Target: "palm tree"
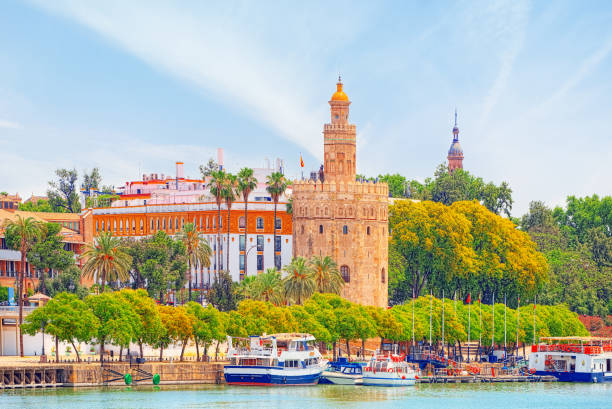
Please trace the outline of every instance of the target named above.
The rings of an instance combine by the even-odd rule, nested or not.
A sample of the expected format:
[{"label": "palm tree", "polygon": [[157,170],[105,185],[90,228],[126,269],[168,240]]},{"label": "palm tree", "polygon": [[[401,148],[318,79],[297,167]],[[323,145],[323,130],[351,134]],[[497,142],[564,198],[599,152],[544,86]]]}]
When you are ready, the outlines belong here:
[{"label": "palm tree", "polygon": [[249,276],[251,277],[246,277],[235,286],[234,293],[241,299],[248,299],[252,298],[254,286],[254,284],[257,278],[256,276]]},{"label": "palm tree", "polygon": [[118,280],[125,281],[129,279],[129,273],[132,262],[132,257],[122,248],[120,239],[117,237],[113,237],[111,232],[102,232],[95,240],[95,244],[88,245],[82,257],[87,260],[84,265],[82,271],[82,276],[86,278],[93,278],[98,277],[101,281],[101,292],[104,292],[106,281],[110,282]]},{"label": "palm tree", "polygon": [[228,173],[225,182],[223,190],[223,197],[225,201],[227,209],[227,243],[226,254],[227,258],[226,271],[230,272],[229,271],[229,259],[230,253],[229,249],[230,245],[230,213],[231,207],[233,203],[236,199],[238,190],[237,187],[237,177],[230,173]]},{"label": "palm tree", "polygon": [[215,272],[218,274],[220,263],[220,235],[221,213],[221,206],[223,199],[223,190],[225,182],[226,174],[223,170],[219,170],[211,172],[211,178],[208,184],[211,193],[215,198],[218,209],[217,226],[216,264]]},{"label": "palm tree", "polygon": [[245,250],[244,271],[245,277],[248,276],[248,258],[246,252],[246,248],[248,241],[248,218],[247,216],[248,200],[250,194],[257,186],[258,181],[254,176],[254,171],[250,168],[244,168],[239,171],[238,176],[238,189],[242,195],[244,200],[245,222],[244,230],[245,242]]},{"label": "palm tree", "polygon": [[178,235],[178,239],[185,245],[188,264],[188,268],[189,296],[189,300],[191,301],[192,286],[191,279],[192,279],[191,274],[194,267],[197,268],[198,266],[209,267],[210,265],[210,258],[212,254],[212,251],[206,239],[201,237],[194,224],[192,223],[187,223]]},{"label": "palm tree", "polygon": [[313,256],[310,261],[310,265],[313,271],[313,276],[316,286],[316,291],[323,293],[332,293],[339,294],[344,285],[344,281],[335,261],[329,256],[322,257],[320,256]]},{"label": "palm tree", "polygon": [[294,300],[297,304],[301,304],[315,292],[316,288],[316,284],[313,276],[313,272],[307,260],[302,257],[297,257],[292,260],[290,264],[284,267],[284,270],[287,274],[283,281],[286,298]]},{"label": "palm tree", "polygon": [[284,292],[283,282],[279,273],[275,268],[269,268],[266,272],[257,276],[253,286],[253,298],[258,300],[271,302],[276,305],[283,304],[284,300],[283,294]]},{"label": "palm tree", "polygon": [[7,220],[4,225],[5,237],[14,237],[18,240],[19,246],[19,250],[21,254],[21,263],[22,271],[18,273],[18,293],[19,323],[20,330],[19,333],[19,346],[20,356],[23,357],[23,335],[21,330],[21,326],[23,322],[23,302],[24,282],[26,274],[26,255],[34,243],[41,233],[41,224],[31,217],[23,218],[18,214],[16,219],[11,221]]},{"label": "palm tree", "polygon": [[[273,248],[276,249],[276,232],[277,206],[279,199],[285,192],[289,184],[287,180],[281,172],[274,172],[267,177],[267,190],[270,194],[273,200],[274,204],[274,220],[273,224],[274,234]],[[276,266],[276,251],[274,251],[275,261],[275,266],[278,270],[278,266]]]}]

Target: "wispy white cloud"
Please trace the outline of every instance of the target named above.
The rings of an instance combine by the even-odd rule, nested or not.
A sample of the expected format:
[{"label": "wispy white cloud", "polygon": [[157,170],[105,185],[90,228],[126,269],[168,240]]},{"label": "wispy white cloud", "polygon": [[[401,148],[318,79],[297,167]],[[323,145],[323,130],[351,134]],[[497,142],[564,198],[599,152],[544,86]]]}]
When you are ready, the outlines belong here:
[{"label": "wispy white cloud", "polygon": [[499,0],[491,3],[482,16],[485,20],[481,34],[487,37],[484,41],[491,41],[495,43],[496,52],[499,63],[499,69],[495,79],[484,99],[482,111],[477,129],[478,134],[482,131],[492,111],[506,90],[515,62],[523,46],[525,38],[525,30],[528,19],[530,6],[527,1],[513,1]]},{"label": "wispy white cloud", "polygon": [[[67,0],[55,2],[35,1],[40,7],[70,18],[95,31],[125,50],[159,69],[198,87],[203,93],[223,101],[242,114],[262,122],[280,135],[297,144],[317,157],[322,157],[322,149],[319,143],[313,143],[313,136],[320,134],[321,124],[318,116],[322,100],[315,98],[309,79],[315,74],[310,59],[315,59],[331,47],[340,44],[356,30],[360,19],[355,19],[355,25],[333,24],[321,15],[307,12],[288,21],[272,14],[266,19],[261,12],[256,18],[254,12],[265,6],[260,3],[234,5],[228,4],[221,10],[179,10],[171,4],[161,2],[109,1],[97,3]],[[284,29],[274,41],[276,48],[264,44],[262,30],[279,25]],[[316,22],[320,23],[324,33],[317,33],[312,26]],[[325,34],[337,41],[326,41]],[[304,82],[296,82],[295,78],[304,78]],[[334,86],[330,77],[330,89]]]},{"label": "wispy white cloud", "polygon": [[557,103],[565,98],[569,92],[575,88],[586,78],[609,56],[612,51],[612,35],[594,52],[588,57],[582,61],[578,69],[550,96],[532,110],[531,114],[535,114],[549,109]]},{"label": "wispy white cloud", "polygon": [[22,125],[16,122],[0,119],[0,128],[15,129],[21,129],[22,127]]}]

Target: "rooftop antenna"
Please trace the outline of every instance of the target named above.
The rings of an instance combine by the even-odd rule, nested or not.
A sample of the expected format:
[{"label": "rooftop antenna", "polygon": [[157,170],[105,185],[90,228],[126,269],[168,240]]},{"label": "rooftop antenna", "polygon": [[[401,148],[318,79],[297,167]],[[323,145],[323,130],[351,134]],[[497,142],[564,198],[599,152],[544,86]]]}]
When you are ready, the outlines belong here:
[{"label": "rooftop antenna", "polygon": [[457,108],[455,108],[455,121],[454,126],[457,127]]}]

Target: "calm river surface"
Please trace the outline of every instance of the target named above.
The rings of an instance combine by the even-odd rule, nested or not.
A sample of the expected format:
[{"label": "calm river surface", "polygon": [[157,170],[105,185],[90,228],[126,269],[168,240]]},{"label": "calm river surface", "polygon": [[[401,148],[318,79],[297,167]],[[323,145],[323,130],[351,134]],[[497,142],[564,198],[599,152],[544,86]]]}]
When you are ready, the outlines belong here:
[{"label": "calm river surface", "polygon": [[203,408],[301,408],[441,408],[445,409],[464,408],[497,408],[512,409],[529,408],[550,409],[575,408],[612,408],[612,384],[567,384],[557,383],[523,384],[482,384],[418,385],[413,387],[391,388],[352,386],[280,387],[276,388],[254,387],[206,386],[189,387],[181,386],[144,386],[74,389],[68,388],[0,391],[0,408],[28,408],[39,409],[62,408]]}]

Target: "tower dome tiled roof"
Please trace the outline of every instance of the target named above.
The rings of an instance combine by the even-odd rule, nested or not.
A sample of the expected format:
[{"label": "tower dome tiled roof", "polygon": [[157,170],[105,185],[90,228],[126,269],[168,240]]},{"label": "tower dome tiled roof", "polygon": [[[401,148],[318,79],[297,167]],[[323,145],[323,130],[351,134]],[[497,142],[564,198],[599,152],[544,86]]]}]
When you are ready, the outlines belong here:
[{"label": "tower dome tiled roof", "polygon": [[458,140],[454,141],[453,141],[448,152],[448,155],[451,156],[463,156],[463,151],[461,146]]},{"label": "tower dome tiled roof", "polygon": [[347,95],[343,92],[343,83],[341,82],[341,78],[339,77],[337,85],[337,91],[332,95],[331,100],[334,101],[349,101],[349,99]]}]

